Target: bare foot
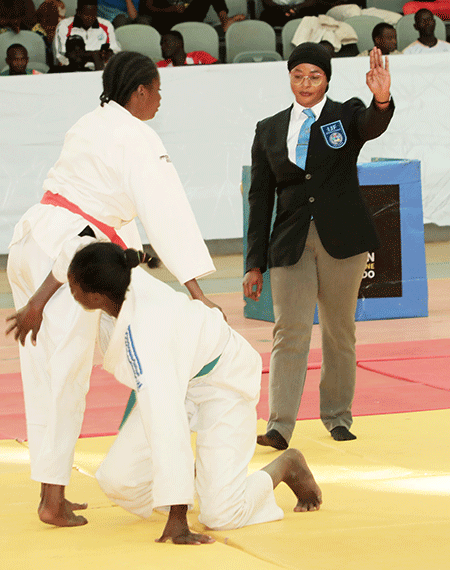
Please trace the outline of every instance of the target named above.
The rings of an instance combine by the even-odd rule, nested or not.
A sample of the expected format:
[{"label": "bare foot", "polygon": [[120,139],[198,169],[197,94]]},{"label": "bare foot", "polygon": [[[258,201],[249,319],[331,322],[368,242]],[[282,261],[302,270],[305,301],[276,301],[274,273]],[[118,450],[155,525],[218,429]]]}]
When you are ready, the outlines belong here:
[{"label": "bare foot", "polygon": [[230,26],[230,25],[236,22],[242,21],[246,19],[245,15],[241,14],[239,14],[229,18],[227,17],[225,21],[224,21],[222,25],[224,31],[225,33]]},{"label": "bare foot", "polygon": [[39,517],[42,522],[53,525],[63,527],[81,526],[87,524],[88,522],[86,518],[80,515],[75,515],[73,511],[69,509],[65,503],[64,503],[58,511],[51,510],[41,506],[38,510]]},{"label": "bare foot", "polygon": [[294,509],[295,512],[301,512],[314,511],[319,509],[322,502],[322,494],[310,470],[302,453],[296,449],[289,449],[283,454],[290,463],[283,480],[292,490],[298,499],[297,504]]},{"label": "bare foot", "polygon": [[41,500],[38,509],[38,514],[41,521],[47,524],[64,527],[81,526],[87,524],[87,520],[84,516],[75,515],[73,511],[87,508],[87,504],[72,503],[64,498],[64,492],[65,486],[49,484],[43,483],[41,486]]},{"label": "bare foot", "polygon": [[70,510],[74,511],[75,510],[84,510],[88,508],[88,504],[86,503],[78,504],[80,503],[74,503],[66,499],[65,500],[66,505]]}]

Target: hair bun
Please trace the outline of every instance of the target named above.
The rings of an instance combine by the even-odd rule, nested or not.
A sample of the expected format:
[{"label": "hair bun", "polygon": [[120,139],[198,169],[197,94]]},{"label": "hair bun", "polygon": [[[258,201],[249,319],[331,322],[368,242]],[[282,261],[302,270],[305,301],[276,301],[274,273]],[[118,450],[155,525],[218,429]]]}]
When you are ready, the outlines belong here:
[{"label": "hair bun", "polygon": [[124,253],[127,267],[130,269],[137,267],[141,262],[141,259],[140,252],[134,249],[128,249],[124,251]]},{"label": "hair bun", "polygon": [[125,256],[127,267],[131,269],[138,266],[140,264],[146,264],[150,268],[155,268],[159,266],[160,262],[158,258],[152,257],[147,254],[147,253],[130,248],[130,249],[125,250],[124,254]]}]

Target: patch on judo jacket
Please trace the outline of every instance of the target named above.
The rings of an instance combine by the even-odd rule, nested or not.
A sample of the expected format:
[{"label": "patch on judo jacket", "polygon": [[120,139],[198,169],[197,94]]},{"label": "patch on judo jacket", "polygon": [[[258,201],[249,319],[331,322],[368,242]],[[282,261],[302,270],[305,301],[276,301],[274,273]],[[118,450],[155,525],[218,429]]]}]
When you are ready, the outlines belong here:
[{"label": "patch on judo jacket", "polygon": [[327,144],[330,148],[338,149],[343,147],[347,141],[347,136],[340,120],[336,121],[320,127],[325,140]]},{"label": "patch on judo jacket", "polygon": [[130,326],[129,325],[125,334],[125,346],[126,350],[127,358],[130,364],[135,378],[138,392],[142,388],[143,384],[139,381],[139,377],[141,376],[143,372],[141,364],[135,348]]}]

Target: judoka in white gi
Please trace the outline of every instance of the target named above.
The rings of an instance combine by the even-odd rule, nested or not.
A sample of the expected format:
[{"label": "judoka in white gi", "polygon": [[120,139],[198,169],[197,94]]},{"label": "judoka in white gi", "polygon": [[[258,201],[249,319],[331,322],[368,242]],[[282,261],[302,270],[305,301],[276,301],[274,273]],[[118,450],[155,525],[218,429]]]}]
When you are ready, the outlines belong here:
[{"label": "judoka in white gi", "polygon": [[[213,263],[203,240],[181,183],[160,138],[144,121],[153,118],[160,104],[158,69],[148,57],[132,52],[122,52],[112,57],[103,73],[103,92],[100,106],[80,119],[67,133],[61,155],[44,182],[44,197],[41,203],[28,210],[16,226],[9,253],[8,274],[17,313],[11,316],[10,330],[21,343],[20,354],[31,462],[31,477],[42,484],[39,514],[42,521],[61,526],[73,526],[87,523],[86,518],[73,514],[73,509],[87,506],[70,504],[64,497],[64,487],[69,483],[75,444],[80,432],[91,370],[99,313],[85,312],[73,299],[66,283],[68,265],[78,247],[96,238],[120,241],[115,230],[120,233],[128,247],[140,247],[140,240],[133,219],[139,216],[150,242],[164,263],[180,282],[185,284],[192,296],[210,305],[195,279],[215,270]],[[31,338],[25,339],[31,329]]]},{"label": "judoka in white gi", "polygon": [[[104,357],[104,368],[137,392],[137,403],[96,475],[101,487],[113,502],[142,517],[149,517],[154,509],[170,508],[169,518],[160,541],[171,539],[175,542],[190,543],[211,542],[209,537],[190,533],[185,513],[197,493],[200,510],[199,521],[210,529],[234,529],[247,525],[281,519],[284,513],[275,502],[273,488],[282,481],[286,482],[297,496],[296,511],[318,510],[322,494],[299,450],[290,449],[263,469],[247,476],[247,467],[254,453],[256,438],[256,406],[259,396],[261,373],[261,358],[247,341],[228,326],[220,311],[175,291],[140,268],[130,270],[140,262],[140,254],[132,249],[124,251],[114,244],[96,242],[78,251],[69,267],[68,281],[74,298],[88,310],[101,309],[116,319]],[[195,469],[189,431],[197,432]]]}]

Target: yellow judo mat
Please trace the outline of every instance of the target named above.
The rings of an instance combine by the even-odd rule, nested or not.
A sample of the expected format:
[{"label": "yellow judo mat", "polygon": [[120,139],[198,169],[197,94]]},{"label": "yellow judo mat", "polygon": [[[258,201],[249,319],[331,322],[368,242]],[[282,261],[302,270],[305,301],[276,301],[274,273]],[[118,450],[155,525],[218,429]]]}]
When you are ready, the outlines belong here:
[{"label": "yellow judo mat", "polygon": [[[90,522],[87,526],[72,528],[58,528],[45,525],[39,521],[36,512],[40,485],[30,480],[27,444],[11,440],[0,440],[0,570],[7,570],[101,570],[106,569],[261,570],[288,569],[327,570],[335,568],[349,570],[450,570],[450,410],[435,411],[356,417],[353,428],[359,439],[348,442],[334,442],[318,419],[298,422],[291,444],[303,452],[322,490],[324,502],[319,512],[294,513],[295,498],[284,483],[275,490],[278,504],[285,510],[284,520],[231,531],[209,532],[217,541],[212,545],[184,546],[154,543],[165,525],[165,515],[155,512],[149,520],[142,520],[111,504],[100,490],[93,475],[114,437],[80,439],[77,444],[74,469],[67,496],[70,500],[89,503],[89,509],[83,512]],[[250,467],[251,471],[259,469],[273,459],[278,452],[258,447]],[[193,530],[205,532],[194,509],[188,516]],[[265,421],[258,422],[258,432],[264,431]]]}]

